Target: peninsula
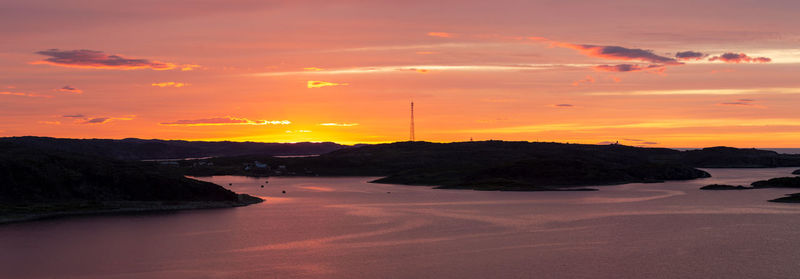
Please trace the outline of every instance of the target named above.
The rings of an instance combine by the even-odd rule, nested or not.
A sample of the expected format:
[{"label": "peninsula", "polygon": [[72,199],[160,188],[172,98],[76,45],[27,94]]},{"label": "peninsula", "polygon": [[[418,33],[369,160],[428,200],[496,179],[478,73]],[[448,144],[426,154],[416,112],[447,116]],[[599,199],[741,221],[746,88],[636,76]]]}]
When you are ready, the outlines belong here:
[{"label": "peninsula", "polygon": [[147,162],[123,161],[103,157],[39,148],[0,141],[0,214],[0,223],[35,219],[55,216],[100,213],[232,207],[261,202],[260,198],[235,193],[215,184],[187,178],[180,173]]}]

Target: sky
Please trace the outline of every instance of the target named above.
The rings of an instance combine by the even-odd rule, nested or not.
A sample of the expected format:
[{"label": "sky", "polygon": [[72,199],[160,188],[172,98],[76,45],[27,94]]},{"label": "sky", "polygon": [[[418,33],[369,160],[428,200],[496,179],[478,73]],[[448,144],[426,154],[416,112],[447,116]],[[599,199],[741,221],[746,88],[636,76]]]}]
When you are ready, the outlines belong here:
[{"label": "sky", "polygon": [[513,1],[509,0],[407,1],[129,0],[12,0],[0,1],[0,136],[40,136],[82,138],[142,138],[282,142],[329,141],[347,144],[404,141],[409,140],[410,102],[415,102],[415,140],[438,142],[483,140],[545,141],[663,147],[800,147],[800,0],[659,1]]}]

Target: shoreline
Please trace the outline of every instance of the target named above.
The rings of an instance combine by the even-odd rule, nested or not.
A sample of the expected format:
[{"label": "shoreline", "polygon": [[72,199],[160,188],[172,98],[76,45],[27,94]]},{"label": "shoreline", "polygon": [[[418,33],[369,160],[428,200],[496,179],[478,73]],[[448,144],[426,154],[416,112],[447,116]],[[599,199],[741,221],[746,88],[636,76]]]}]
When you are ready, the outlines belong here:
[{"label": "shoreline", "polygon": [[[0,215],[0,225],[13,223],[26,222],[46,219],[76,216],[101,215],[110,215],[134,213],[162,212],[191,210],[212,209],[233,208],[246,206],[263,202],[264,200],[253,196],[244,197],[240,196],[240,202],[224,201],[182,201],[178,202],[166,201],[126,201],[104,202],[93,206],[85,203],[75,204],[38,204],[26,207],[29,209],[45,209],[41,212],[28,212],[12,213]],[[51,208],[54,206],[66,206],[86,209],[62,210],[47,211],[46,208]]]}]

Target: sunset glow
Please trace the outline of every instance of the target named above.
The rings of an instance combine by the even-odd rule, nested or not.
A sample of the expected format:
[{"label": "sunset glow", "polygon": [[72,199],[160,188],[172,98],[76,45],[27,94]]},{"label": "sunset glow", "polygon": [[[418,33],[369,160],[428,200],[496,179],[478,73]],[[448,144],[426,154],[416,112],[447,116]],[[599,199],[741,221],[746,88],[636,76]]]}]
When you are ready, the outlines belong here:
[{"label": "sunset glow", "polygon": [[18,1],[0,10],[0,32],[7,43],[0,45],[0,136],[42,136],[84,138],[145,138],[284,142],[325,141],[344,143],[376,143],[408,140],[410,101],[415,101],[416,140],[440,142],[480,140],[551,141],[577,143],[617,142],[640,146],[677,147],[731,146],[744,147],[796,147],[800,139],[800,78],[800,51],[796,1],[703,1],[642,1],[632,5],[608,5],[595,1],[548,2],[542,1],[449,1],[433,3],[418,1],[213,1],[202,5],[188,5],[183,1],[159,1],[158,7],[145,7],[135,0],[76,3],[54,0],[45,7],[33,2]]}]

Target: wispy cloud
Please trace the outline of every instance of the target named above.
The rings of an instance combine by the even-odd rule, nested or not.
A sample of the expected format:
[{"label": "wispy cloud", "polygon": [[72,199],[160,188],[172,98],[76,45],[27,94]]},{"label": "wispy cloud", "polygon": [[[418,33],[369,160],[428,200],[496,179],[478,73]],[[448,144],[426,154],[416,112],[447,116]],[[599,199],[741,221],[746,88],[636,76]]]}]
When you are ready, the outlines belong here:
[{"label": "wispy cloud", "polygon": [[276,121],[260,120],[252,120],[245,118],[240,118],[227,116],[225,117],[219,117],[199,119],[187,120],[180,120],[169,122],[164,122],[160,123],[161,125],[182,126],[207,126],[230,125],[287,125],[292,123],[287,120]]},{"label": "wispy cloud", "polygon": [[756,100],[752,99],[748,99],[744,98],[746,99],[739,99],[735,101],[725,102],[723,102],[716,105],[727,106],[741,106],[756,107],[763,108],[763,106],[756,104]]},{"label": "wispy cloud", "polygon": [[96,118],[92,118],[87,120],[82,123],[84,124],[103,124],[108,122],[113,118],[107,117],[98,117]]},{"label": "wispy cloud", "polygon": [[406,69],[409,71],[413,71],[419,73],[423,73],[423,74],[431,72],[430,71],[429,69],[415,68]]},{"label": "wispy cloud", "polygon": [[44,98],[50,98],[53,96],[39,94],[35,93],[17,92],[4,91],[0,91],[0,95],[19,96],[25,97]]},{"label": "wispy cloud", "polygon": [[59,89],[58,90],[58,91],[72,93],[78,94],[82,94],[83,92],[83,91],[74,87],[67,85]]},{"label": "wispy cloud", "polygon": [[[111,122],[120,120],[122,121],[131,120],[135,119],[136,115],[128,115],[116,117],[108,116],[91,116],[83,114],[67,114],[60,117],[66,118],[70,118],[74,124],[89,124],[93,125],[100,124],[106,124]],[[38,123],[55,125],[62,124],[60,121],[40,121]]]},{"label": "wispy cloud", "polygon": [[335,86],[346,86],[349,84],[347,83],[339,83],[320,81],[308,81],[307,84],[307,88],[317,88]]},{"label": "wispy cloud", "polygon": [[556,104],[552,105],[552,107],[559,108],[572,108],[576,106],[572,104],[562,103],[560,104]]},{"label": "wispy cloud", "polygon": [[182,64],[184,65],[180,65],[180,70],[183,71],[191,71],[202,68],[202,66],[193,64]]},{"label": "wispy cloud", "polygon": [[597,64],[515,64],[513,65],[403,65],[393,66],[359,67],[347,68],[329,69],[317,71],[286,71],[266,72],[249,74],[253,76],[280,76],[303,75],[328,75],[351,74],[369,74],[392,73],[400,73],[412,71],[417,72],[420,68],[429,71],[462,71],[485,72],[512,71],[522,71],[545,70],[572,68],[582,68],[594,66]]},{"label": "wispy cloud", "polygon": [[591,84],[595,82],[595,80],[592,76],[588,75],[583,79],[579,80],[578,80],[572,83],[573,86],[579,86],[583,84]]},{"label": "wispy cloud", "polygon": [[733,69],[724,69],[720,70],[713,70],[710,72],[711,74],[726,73],[735,72],[735,70]]},{"label": "wispy cloud", "polygon": [[800,127],[800,120],[794,119],[784,119],[770,118],[758,119],[733,118],[729,119],[674,119],[654,120],[646,122],[611,123],[605,124],[565,123],[557,123],[534,125],[504,127],[481,129],[459,130],[448,131],[454,133],[487,133],[502,134],[525,133],[531,133],[555,131],[583,131],[617,129],[664,129],[687,128],[712,127],[751,127],[774,126]]},{"label": "wispy cloud", "polygon": [[357,123],[322,123],[318,125],[324,126],[328,126],[343,127],[348,127],[360,125]]},{"label": "wispy cloud", "polygon": [[756,89],[687,89],[665,90],[650,90],[630,91],[608,92],[595,92],[587,93],[587,95],[604,96],[612,96],[617,95],[624,96],[628,95],[633,96],[660,95],[732,95],[755,94],[800,94],[800,88],[760,88]]},{"label": "wispy cloud", "polygon": [[200,66],[190,64],[182,65],[145,59],[133,58],[128,58],[118,55],[107,54],[102,51],[89,50],[85,49],[77,50],[70,50],[48,49],[50,50],[39,51],[35,53],[50,57],[43,60],[32,62],[32,64],[45,64],[64,67],[100,69],[132,70],[137,69],[168,70],[179,68],[184,71],[194,69]]},{"label": "wispy cloud", "polygon": [[319,71],[323,70],[322,68],[314,67],[305,67],[307,68],[303,68],[303,70],[308,71]]},{"label": "wispy cloud", "polygon": [[428,36],[445,38],[449,38],[454,37],[454,35],[450,33],[446,32],[430,32],[426,34],[428,35]]},{"label": "wispy cloud", "polygon": [[89,117],[83,118],[84,120],[79,124],[88,124],[90,125],[105,124],[109,123],[113,121],[122,120],[133,120],[135,117],[135,115],[129,115],[131,116],[115,117]]},{"label": "wispy cloud", "polygon": [[751,57],[743,53],[725,53],[719,56],[710,57],[709,61],[715,61],[719,60],[728,63],[767,63],[772,61],[772,59],[765,57]]},{"label": "wispy cloud", "polygon": [[167,87],[173,87],[178,88],[186,86],[190,86],[189,85],[188,83],[176,82],[160,82],[158,83],[152,83],[151,86],[162,87],[162,88]]}]

